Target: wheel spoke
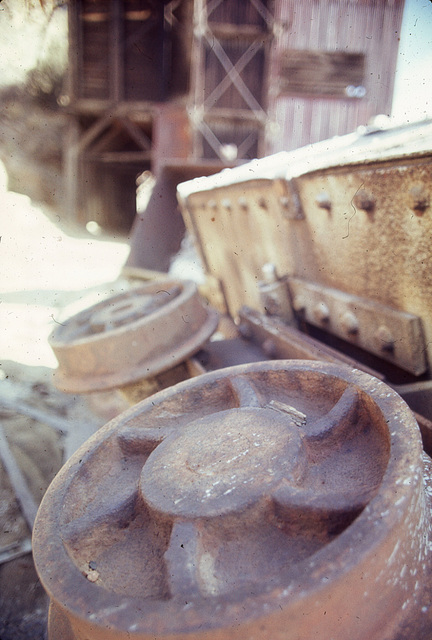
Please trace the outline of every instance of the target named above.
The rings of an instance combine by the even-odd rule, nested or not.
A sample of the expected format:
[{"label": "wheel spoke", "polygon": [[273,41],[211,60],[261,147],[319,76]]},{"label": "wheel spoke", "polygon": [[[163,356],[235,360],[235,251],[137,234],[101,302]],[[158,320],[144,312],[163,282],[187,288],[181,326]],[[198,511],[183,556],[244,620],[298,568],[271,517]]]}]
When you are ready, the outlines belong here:
[{"label": "wheel spoke", "polygon": [[230,379],[231,387],[237,402],[237,407],[241,408],[254,407],[263,407],[263,402],[259,393],[255,387],[246,376],[238,375]]},{"label": "wheel spoke", "polygon": [[169,543],[168,548],[164,555],[171,597],[189,597],[200,592],[198,581],[199,545],[199,533],[195,524],[190,521],[176,521],[173,526]]},{"label": "wheel spoke", "polygon": [[78,544],[82,545],[84,540],[98,536],[103,537],[102,530],[105,526],[111,529],[117,525],[121,527],[126,526],[132,517],[136,506],[138,490],[129,486],[124,491],[120,491],[116,494],[111,493],[103,500],[98,499],[89,503],[86,508],[83,514],[67,523],[62,526],[61,535],[65,543],[74,546]]},{"label": "wheel spoke", "polygon": [[126,454],[135,454],[148,455],[167,437],[174,432],[174,428],[160,427],[151,428],[147,427],[126,426],[118,433],[118,440],[121,450]]},{"label": "wheel spoke", "polygon": [[360,422],[362,407],[359,391],[353,387],[347,387],[339,400],[328,413],[321,418],[307,425],[304,431],[306,444],[311,455],[321,457],[338,448],[338,443],[343,439],[355,434],[356,427]]},{"label": "wheel spoke", "polygon": [[371,499],[376,491],[376,487],[346,490],[342,488],[340,490],[320,491],[319,487],[309,488],[294,486],[284,479],[271,495],[274,505],[276,518],[284,523],[285,528],[290,531],[309,531],[331,536],[339,533],[353,521],[365,507]]}]

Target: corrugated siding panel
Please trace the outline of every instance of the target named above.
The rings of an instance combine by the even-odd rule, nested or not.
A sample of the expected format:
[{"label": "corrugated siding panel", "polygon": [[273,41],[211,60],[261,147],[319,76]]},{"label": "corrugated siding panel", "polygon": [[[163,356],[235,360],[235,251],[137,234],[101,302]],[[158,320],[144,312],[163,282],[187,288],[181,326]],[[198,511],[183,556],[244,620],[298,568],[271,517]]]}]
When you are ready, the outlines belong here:
[{"label": "corrugated siding panel", "polygon": [[325,139],[351,131],[356,127],[357,123],[366,122],[369,116],[369,111],[367,103],[318,99],[316,100],[297,98],[297,97],[278,105],[277,119],[279,123],[278,133],[273,144],[272,152],[294,149],[309,143]]},{"label": "corrugated siding panel", "polygon": [[[366,124],[373,114],[390,112],[399,32],[404,1],[387,2],[350,0],[326,2],[315,0],[280,0],[275,6],[275,19],[279,27],[272,52],[270,77],[274,78],[273,99],[269,107],[270,116],[277,125],[273,130],[273,138],[269,141],[267,152],[274,152],[284,149],[288,150],[313,142],[352,131],[360,124]],[[279,58],[281,53],[292,49],[310,51],[340,51],[365,54],[365,69],[364,84],[367,95],[363,98],[345,99],[329,98],[322,96],[309,96],[277,95],[277,79],[280,73]]]}]

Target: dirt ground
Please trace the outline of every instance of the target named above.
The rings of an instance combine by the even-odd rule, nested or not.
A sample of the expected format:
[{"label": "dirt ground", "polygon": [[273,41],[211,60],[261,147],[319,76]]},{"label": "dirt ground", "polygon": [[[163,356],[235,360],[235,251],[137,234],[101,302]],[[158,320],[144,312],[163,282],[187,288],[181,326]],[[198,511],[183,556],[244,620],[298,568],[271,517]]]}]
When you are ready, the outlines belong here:
[{"label": "dirt ground", "polygon": [[[5,171],[0,164],[0,424],[9,447],[23,474],[35,501],[39,502],[47,486],[64,461],[94,431],[125,407],[115,393],[97,394],[90,396],[66,395],[55,389],[52,383],[52,375],[57,363],[48,343],[48,337],[57,322],[109,295],[129,287],[127,282],[118,277],[128,254],[127,240],[111,238],[95,239],[83,232],[82,237],[69,237],[55,221],[60,222],[52,210],[47,217],[42,209],[32,205],[28,198],[8,191]],[[24,553],[14,559],[0,563],[0,640],[42,640],[46,637],[47,598],[37,578],[30,553]],[[0,559],[5,549],[24,549],[29,544],[30,531],[4,468],[0,463]],[[21,413],[23,405],[44,412],[67,428],[67,433]]]}]

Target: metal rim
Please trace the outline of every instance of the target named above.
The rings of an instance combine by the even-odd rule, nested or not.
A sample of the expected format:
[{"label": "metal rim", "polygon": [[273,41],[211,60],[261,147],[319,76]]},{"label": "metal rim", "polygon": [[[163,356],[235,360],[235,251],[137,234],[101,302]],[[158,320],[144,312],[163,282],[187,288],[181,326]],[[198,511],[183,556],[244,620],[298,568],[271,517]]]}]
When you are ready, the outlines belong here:
[{"label": "metal rim", "polygon": [[[218,314],[202,302],[195,284],[189,281],[166,280],[161,283],[154,282],[103,301],[69,319],[64,326],[57,327],[48,340],[60,364],[54,376],[56,386],[67,392],[80,393],[116,388],[146,378],[154,376],[175,366],[197,351],[217,328]],[[168,299],[157,309],[116,327],[91,335],[88,329],[91,318],[136,296],[144,298],[168,293],[171,288],[180,290],[173,299]]]},{"label": "metal rim", "polygon": [[[414,417],[399,396],[383,383],[361,372],[341,366],[307,362],[278,361],[235,367],[202,376],[199,381],[200,388],[215,389],[222,380],[240,375],[288,372],[293,375],[321,376],[351,385],[370,395],[388,424],[390,447],[388,463],[378,491],[350,526],[331,542],[292,569],[288,583],[272,585],[257,595],[238,592],[214,598],[195,597],[180,607],[178,601],[131,598],[108,592],[85,579],[73,564],[58,533],[66,497],[75,476],[83,465],[90,464],[96,450],[100,451],[121,431],[138,425],[139,417],[152,406],[172,410],[176,398],[181,398],[197,385],[196,381],[187,381],[159,393],[129,410],[107,425],[78,451],[54,481],[42,504],[35,527],[34,551],[36,564],[45,587],[53,600],[66,606],[70,618],[83,627],[116,628],[115,637],[134,637],[141,638],[165,636],[199,638],[205,629],[208,638],[219,638],[221,618],[231,638],[244,638],[251,632],[257,638],[279,637],[290,638],[286,630],[288,622],[295,631],[296,621],[304,615],[304,602],[308,603],[311,624],[319,624],[324,638],[348,630],[354,639],[368,633],[371,638],[383,637],[382,608],[378,636],[373,622],[364,617],[359,624],[354,614],[339,618],[333,608],[359,599],[355,611],[365,614],[373,607],[389,607],[384,610],[391,627],[392,614],[419,605],[422,595],[422,584],[415,591],[414,584],[419,584],[413,576],[407,583],[407,591],[388,602],[389,582],[400,580],[400,564],[391,569],[395,553],[402,554],[409,566],[426,565],[426,551],[420,529],[424,524],[423,470],[421,441]],[[363,576],[380,584],[378,603],[371,604]],[[93,613],[87,617],[87,602],[92,602]],[[282,636],[275,634],[275,628],[284,630]],[[351,586],[350,594],[345,591],[347,581]],[[322,618],[324,602],[328,615]]]}]

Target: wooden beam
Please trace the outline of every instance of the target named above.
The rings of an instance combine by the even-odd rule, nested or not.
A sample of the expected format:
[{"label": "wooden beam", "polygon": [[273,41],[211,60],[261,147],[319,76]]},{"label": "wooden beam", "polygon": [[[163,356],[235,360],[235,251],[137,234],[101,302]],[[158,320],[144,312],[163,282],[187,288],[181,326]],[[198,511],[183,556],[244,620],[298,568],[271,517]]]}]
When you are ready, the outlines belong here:
[{"label": "wooden beam", "polygon": [[76,222],[77,214],[79,207],[79,178],[80,174],[79,151],[79,127],[76,121],[71,120],[68,127],[64,143],[64,164],[66,200],[66,204],[65,209],[66,217],[69,222]]},{"label": "wooden beam", "polygon": [[122,130],[121,123],[115,120],[112,126],[107,129],[106,130],[91,147],[91,149],[87,154],[92,155],[99,153],[103,153],[104,151],[108,151],[111,144],[119,134]]},{"label": "wooden beam", "polygon": [[25,519],[31,531],[32,531],[38,508],[36,501],[31,493],[24,475],[17,463],[10,448],[2,426],[0,424],[0,460],[7,474]]},{"label": "wooden beam", "polygon": [[123,3],[116,0],[112,0],[111,3],[111,48],[110,55],[111,59],[110,72],[110,97],[117,103],[121,101],[124,97],[124,78],[123,67],[124,63],[123,46],[123,37],[124,33],[123,26]]},{"label": "wooden beam", "polygon": [[151,159],[151,153],[147,152],[127,151],[123,152],[106,152],[95,154],[90,153],[86,155],[86,160],[113,164],[136,163],[149,162]]},{"label": "wooden beam", "polygon": [[150,150],[152,145],[150,139],[144,133],[134,122],[130,120],[128,116],[123,116],[119,118],[119,119],[123,127],[129,134],[132,139],[144,150]]},{"label": "wooden beam", "polygon": [[78,153],[82,153],[96,138],[101,132],[105,129],[115,120],[115,116],[113,112],[109,112],[92,124],[80,138],[78,145]]}]

